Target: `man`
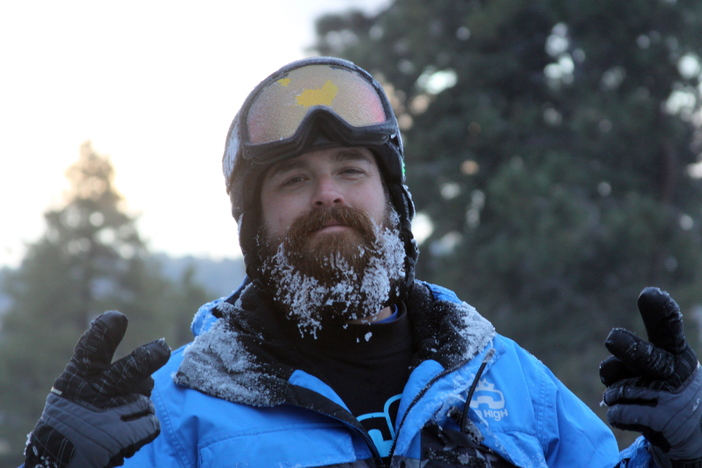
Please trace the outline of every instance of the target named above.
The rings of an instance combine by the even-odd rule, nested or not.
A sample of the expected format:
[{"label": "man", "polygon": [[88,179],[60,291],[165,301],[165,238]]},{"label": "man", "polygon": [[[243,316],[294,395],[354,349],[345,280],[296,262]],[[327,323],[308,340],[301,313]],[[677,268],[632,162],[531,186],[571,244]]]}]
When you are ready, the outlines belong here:
[{"label": "man", "polygon": [[702,380],[695,355],[685,340],[679,308],[667,294],[650,287],[639,296],[639,307],[650,337],[647,343],[625,330],[615,329],[605,343],[614,355],[600,366],[609,418],[613,426],[639,431],[646,435],[620,454],[611,431],[537,360],[494,330],[491,324],[449,290],[414,279],[414,267],[418,252],[409,227],[415,210],[404,182],[402,143],[396,120],[381,86],[367,73],[349,62],[332,58],[314,58],[291,63],[266,79],[250,94],[234,120],[227,138],[223,168],[247,268],[247,281],[230,297],[204,305],[193,319],[194,342],[170,355],[164,342],[151,342],[113,365],[110,358],[126,329],[125,316],[111,311],[98,318],[80,340],[74,356],[50,393],[44,413],[28,440],[25,466],[102,467],[122,464],[132,467],[258,466],[411,467],[702,467]]}]

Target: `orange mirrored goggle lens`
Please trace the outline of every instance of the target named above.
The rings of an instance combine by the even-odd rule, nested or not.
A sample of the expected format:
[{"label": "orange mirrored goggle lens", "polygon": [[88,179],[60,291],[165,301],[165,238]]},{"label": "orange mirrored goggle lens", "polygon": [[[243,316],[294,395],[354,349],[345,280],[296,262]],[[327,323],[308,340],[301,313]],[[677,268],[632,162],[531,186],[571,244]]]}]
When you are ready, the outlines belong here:
[{"label": "orange mirrored goggle lens", "polygon": [[385,123],[387,118],[382,101],[376,89],[366,80],[354,72],[346,69],[319,64],[306,66],[292,71],[263,89],[250,106],[246,119],[249,144],[264,144],[291,138],[296,132],[309,112],[313,109],[321,106],[332,111],[352,127],[363,127]]}]

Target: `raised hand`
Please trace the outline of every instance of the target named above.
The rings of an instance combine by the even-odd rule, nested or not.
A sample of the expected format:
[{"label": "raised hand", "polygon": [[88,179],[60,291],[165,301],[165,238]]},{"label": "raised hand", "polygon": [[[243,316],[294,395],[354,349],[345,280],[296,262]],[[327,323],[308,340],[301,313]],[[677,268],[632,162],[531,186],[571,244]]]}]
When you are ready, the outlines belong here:
[{"label": "raised hand", "polygon": [[144,345],[112,364],[112,357],[127,329],[127,317],[117,311],[109,311],[95,319],[76,345],[73,356],[49,393],[42,416],[29,436],[25,452],[25,468],[45,467],[72,468],[85,467],[104,468],[122,465],[124,458],[133,455],[137,450],[157,437],[161,430],[150,396],[154,383],[150,375],[166,363],[170,355],[170,349],[162,339]]},{"label": "raised hand", "polygon": [[667,293],[655,288],[645,288],[639,297],[638,305],[648,336],[647,342],[628,330],[617,328],[611,331],[605,343],[612,356],[600,364],[600,378],[607,387],[603,396],[604,403],[608,405],[607,418],[612,427],[641,432],[654,448],[654,458],[670,460],[673,466],[702,467],[702,432],[700,425],[702,414],[702,375],[695,353],[685,339],[682,316],[678,305]]}]

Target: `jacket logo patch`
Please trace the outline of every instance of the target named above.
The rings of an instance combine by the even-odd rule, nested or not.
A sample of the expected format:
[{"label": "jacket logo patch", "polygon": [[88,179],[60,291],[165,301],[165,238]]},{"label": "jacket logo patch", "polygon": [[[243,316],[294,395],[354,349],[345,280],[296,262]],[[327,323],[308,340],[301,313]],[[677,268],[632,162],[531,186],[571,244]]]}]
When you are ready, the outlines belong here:
[{"label": "jacket logo patch", "polygon": [[502,392],[494,388],[494,384],[490,383],[485,379],[481,379],[478,384],[470,402],[470,407],[483,415],[484,417],[499,421],[503,418],[508,416],[508,412],[505,406],[504,396]]}]

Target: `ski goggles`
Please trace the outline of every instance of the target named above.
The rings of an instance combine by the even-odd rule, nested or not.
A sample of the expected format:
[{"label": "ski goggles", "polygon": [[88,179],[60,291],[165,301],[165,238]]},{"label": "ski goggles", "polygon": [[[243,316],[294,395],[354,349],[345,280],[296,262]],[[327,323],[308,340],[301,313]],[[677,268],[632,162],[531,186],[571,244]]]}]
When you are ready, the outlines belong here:
[{"label": "ski goggles", "polygon": [[229,130],[223,164],[226,177],[230,176],[236,159],[243,158],[259,164],[268,164],[299,154],[314,145],[321,132],[328,141],[342,145],[369,146],[382,144],[399,133],[397,122],[387,97],[381,86],[366,72],[348,61],[332,58],[312,58],[291,63],[261,82],[247,98]]}]

